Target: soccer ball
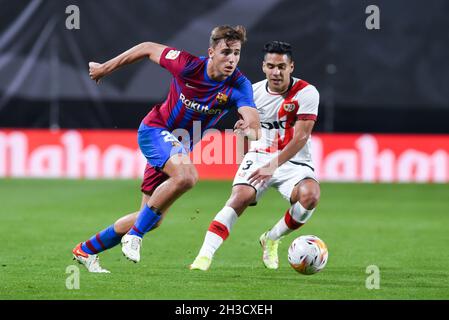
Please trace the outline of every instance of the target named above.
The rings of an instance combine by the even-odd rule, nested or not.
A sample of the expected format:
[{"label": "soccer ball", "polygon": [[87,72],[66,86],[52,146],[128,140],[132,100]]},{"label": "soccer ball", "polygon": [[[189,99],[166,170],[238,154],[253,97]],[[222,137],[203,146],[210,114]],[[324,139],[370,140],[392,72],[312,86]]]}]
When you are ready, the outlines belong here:
[{"label": "soccer ball", "polygon": [[288,250],[288,259],[291,266],[298,272],[302,274],[309,275],[319,272],[325,267],[328,259],[328,252],[326,244],[319,238],[313,235],[303,235],[293,240]]}]

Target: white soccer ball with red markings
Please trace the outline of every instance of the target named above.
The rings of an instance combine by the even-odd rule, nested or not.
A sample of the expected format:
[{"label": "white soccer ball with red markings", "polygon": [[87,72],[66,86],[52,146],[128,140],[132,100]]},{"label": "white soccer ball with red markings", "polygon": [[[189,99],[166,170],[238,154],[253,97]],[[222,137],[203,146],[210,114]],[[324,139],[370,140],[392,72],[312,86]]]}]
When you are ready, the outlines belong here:
[{"label": "white soccer ball with red markings", "polygon": [[288,250],[288,259],[291,266],[298,272],[302,274],[309,275],[314,274],[322,270],[326,265],[328,258],[328,250],[326,244],[319,237],[312,235],[303,235],[293,240]]}]

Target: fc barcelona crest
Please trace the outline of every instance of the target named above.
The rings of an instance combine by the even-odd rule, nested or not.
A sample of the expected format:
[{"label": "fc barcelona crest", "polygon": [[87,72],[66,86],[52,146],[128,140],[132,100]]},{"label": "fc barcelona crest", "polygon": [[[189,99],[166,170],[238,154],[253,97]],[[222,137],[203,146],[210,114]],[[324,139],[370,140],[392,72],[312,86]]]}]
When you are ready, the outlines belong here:
[{"label": "fc barcelona crest", "polygon": [[225,94],[221,92],[219,92],[216,97],[216,99],[218,103],[218,104],[222,105],[227,103],[228,101],[228,96]]}]

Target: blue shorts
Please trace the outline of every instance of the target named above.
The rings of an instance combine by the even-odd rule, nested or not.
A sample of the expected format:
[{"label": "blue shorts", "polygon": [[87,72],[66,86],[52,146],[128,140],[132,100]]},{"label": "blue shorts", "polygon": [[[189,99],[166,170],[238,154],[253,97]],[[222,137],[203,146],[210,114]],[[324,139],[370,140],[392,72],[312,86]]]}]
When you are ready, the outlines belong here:
[{"label": "blue shorts", "polygon": [[158,170],[162,169],[167,161],[172,155],[179,154],[188,154],[182,143],[166,129],[162,128],[148,126],[143,123],[142,122],[138,130],[138,143],[141,151],[151,166]]}]

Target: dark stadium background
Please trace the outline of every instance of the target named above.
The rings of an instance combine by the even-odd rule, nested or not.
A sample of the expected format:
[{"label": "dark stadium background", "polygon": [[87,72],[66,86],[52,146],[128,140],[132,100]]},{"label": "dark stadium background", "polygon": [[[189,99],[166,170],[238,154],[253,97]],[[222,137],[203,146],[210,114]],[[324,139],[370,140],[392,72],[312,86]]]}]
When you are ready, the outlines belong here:
[{"label": "dark stadium background", "polygon": [[[248,30],[248,41],[242,52],[240,68],[253,83],[264,78],[260,68],[262,48],[265,42],[272,40],[288,41],[293,45],[297,70],[293,73],[315,85],[322,95],[316,132],[429,133],[449,133],[449,64],[447,58],[449,51],[449,3],[444,0],[433,0],[429,2],[398,0],[393,1],[293,0],[166,1],[76,0],[53,1],[49,0],[16,1],[0,0],[0,128],[104,128],[135,129],[152,105],[165,99],[170,77],[169,73],[148,61],[123,68],[107,78],[98,86],[88,79],[87,61],[104,62],[141,41],[154,41],[184,49],[198,55],[206,55],[211,27],[220,24],[244,24]],[[367,15],[364,10],[370,3],[380,7],[380,30],[369,30],[364,26]],[[67,5],[76,4],[81,13],[80,30],[68,30],[65,26]],[[220,128],[231,127],[235,119],[235,114],[231,114],[219,123]]]},{"label": "dark stadium background", "polygon": [[[273,319],[285,312],[316,317],[318,304],[304,304],[304,300],[369,300],[368,312],[381,309],[373,300],[405,300],[401,312],[434,309],[438,301],[423,307],[416,299],[449,300],[449,252],[447,248],[449,217],[449,0],[218,0],[0,0],[0,244],[0,300],[115,300],[110,309],[100,305],[96,310],[120,310],[119,300],[155,300],[153,309],[173,317],[176,305],[208,305],[200,300],[223,299],[226,303],[274,303]],[[199,149],[199,163],[195,163],[201,181],[172,205],[162,227],[145,236],[141,262],[133,265],[123,257],[119,246],[100,254],[102,266],[112,272],[106,276],[90,274],[72,261],[72,248],[127,213],[139,210],[141,203],[140,183],[146,162],[138,148],[136,134],[140,122],[154,104],[166,99],[171,74],[147,60],[122,68],[96,84],[88,76],[88,61],[105,62],[140,42],[153,41],[177,47],[198,55],[206,55],[211,28],[220,24],[245,25],[249,34],[238,66],[253,83],[265,78],[261,68],[263,46],[267,41],[280,40],[292,43],[296,65],[295,75],[315,85],[320,93],[319,115],[312,137],[312,156],[321,191],[320,202],[312,218],[301,229],[282,239],[279,249],[280,268],[274,272],[263,267],[259,236],[280,220],[290,205],[271,187],[257,206],[248,207],[217,254],[208,273],[188,270],[201,245],[211,220],[227,201],[238,163],[219,162],[238,148],[226,144],[226,137],[236,138],[234,134],[217,132],[212,144],[217,162],[208,148]],[[305,277],[295,272],[288,263],[287,251],[295,236],[314,234],[327,244],[330,258],[323,272]],[[380,30],[366,29],[367,6],[376,5],[380,10]],[[66,29],[67,7],[74,4],[80,9],[80,29]],[[218,124],[221,129],[232,127],[237,115],[232,112]],[[70,270],[79,271],[80,289],[70,287]],[[349,304],[341,304],[345,316],[355,309]],[[334,315],[338,301],[327,301]],[[372,267],[378,267],[380,274],[371,273]]]}]

